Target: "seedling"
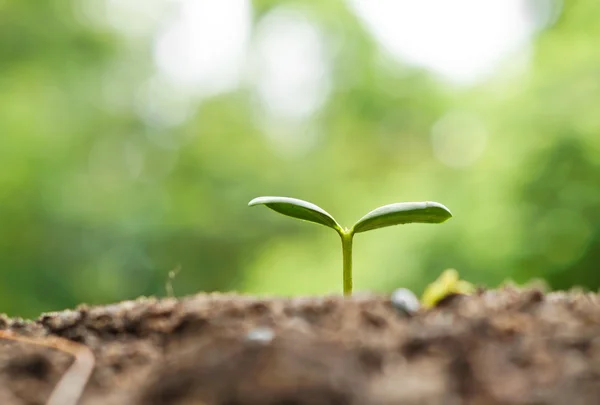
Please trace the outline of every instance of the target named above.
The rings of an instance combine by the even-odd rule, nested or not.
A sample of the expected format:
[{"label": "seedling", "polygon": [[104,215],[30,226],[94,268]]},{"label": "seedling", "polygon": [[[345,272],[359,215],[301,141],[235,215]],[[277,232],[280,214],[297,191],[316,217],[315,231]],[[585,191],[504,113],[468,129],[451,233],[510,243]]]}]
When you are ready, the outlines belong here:
[{"label": "seedling", "polygon": [[165,285],[166,292],[168,297],[174,297],[173,281],[180,271],[181,269],[181,265],[179,265],[173,270],[169,271],[167,281]]},{"label": "seedling", "polygon": [[396,225],[412,223],[441,223],[452,217],[451,213],[444,205],[434,202],[406,202],[387,205],[378,208],[370,212],[360,219],[350,228],[344,228],[328,213],[321,208],[309,202],[293,198],[264,196],[256,198],[249,202],[249,206],[264,205],[278,213],[298,219],[323,225],[335,230],[341,236],[343,259],[343,287],[344,295],[350,295],[352,291],[352,247],[354,234],[385,227]]},{"label": "seedling", "polygon": [[460,280],[458,273],[455,269],[447,269],[441,274],[439,278],[432,283],[428,285],[424,292],[421,300],[423,307],[428,308],[434,307],[443,299],[449,295],[453,294],[470,295],[475,291],[475,286],[472,284],[464,280]]}]

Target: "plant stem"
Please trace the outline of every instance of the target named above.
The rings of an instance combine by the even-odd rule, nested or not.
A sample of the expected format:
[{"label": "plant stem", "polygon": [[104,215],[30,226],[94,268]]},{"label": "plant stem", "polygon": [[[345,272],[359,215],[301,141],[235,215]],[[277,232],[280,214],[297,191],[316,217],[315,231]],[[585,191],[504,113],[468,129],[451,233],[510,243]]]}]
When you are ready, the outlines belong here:
[{"label": "plant stem", "polygon": [[346,231],[340,232],[342,242],[343,258],[343,287],[344,295],[347,296],[351,295],[353,286],[352,283],[352,253],[353,233],[350,229],[350,231]]}]

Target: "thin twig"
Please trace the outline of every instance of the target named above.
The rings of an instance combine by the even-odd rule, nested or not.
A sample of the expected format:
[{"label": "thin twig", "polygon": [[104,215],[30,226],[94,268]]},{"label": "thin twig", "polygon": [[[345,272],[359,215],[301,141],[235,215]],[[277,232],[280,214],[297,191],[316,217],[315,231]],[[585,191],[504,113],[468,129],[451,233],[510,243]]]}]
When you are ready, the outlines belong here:
[{"label": "thin twig", "polygon": [[76,405],[80,398],[94,368],[95,358],[92,352],[87,346],[65,339],[53,336],[32,338],[19,335],[9,331],[0,331],[0,338],[15,341],[52,348],[74,356],[74,362],[64,374],[55,387],[45,405]]},{"label": "thin twig", "polygon": [[167,281],[165,285],[166,292],[168,297],[173,297],[174,295],[174,289],[173,291],[172,283],[177,274],[179,273],[181,269],[181,265],[179,265],[173,270],[169,271]]}]

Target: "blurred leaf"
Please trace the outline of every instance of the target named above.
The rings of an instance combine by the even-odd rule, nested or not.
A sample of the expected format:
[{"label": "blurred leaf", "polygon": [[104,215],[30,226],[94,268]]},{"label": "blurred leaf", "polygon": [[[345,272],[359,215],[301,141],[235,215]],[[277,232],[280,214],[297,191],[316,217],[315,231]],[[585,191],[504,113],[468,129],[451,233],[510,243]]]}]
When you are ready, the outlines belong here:
[{"label": "blurred leaf", "polygon": [[461,280],[460,281],[458,272],[454,269],[447,269],[440,275],[438,279],[428,285],[424,292],[421,300],[423,307],[428,308],[433,307],[444,298],[451,294],[456,294],[471,295],[475,290],[475,286],[467,281]]}]

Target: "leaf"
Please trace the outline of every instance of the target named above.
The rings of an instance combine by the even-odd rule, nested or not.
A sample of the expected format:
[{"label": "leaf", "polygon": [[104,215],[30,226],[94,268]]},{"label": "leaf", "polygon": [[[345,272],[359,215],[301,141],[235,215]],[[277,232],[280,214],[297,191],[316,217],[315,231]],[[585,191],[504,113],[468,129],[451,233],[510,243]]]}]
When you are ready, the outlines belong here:
[{"label": "leaf", "polygon": [[454,269],[447,269],[441,274],[437,280],[427,286],[424,292],[421,300],[424,307],[427,308],[432,308],[445,297],[451,294],[471,295],[476,289],[474,285],[464,280],[460,280],[458,272]]},{"label": "leaf", "polygon": [[454,269],[447,269],[433,282],[426,287],[421,300],[424,307],[429,308],[433,307],[440,301],[449,294],[453,293],[454,288],[459,279],[458,272]]},{"label": "leaf", "polygon": [[342,228],[329,213],[316,205],[309,202],[298,199],[283,197],[264,196],[256,198],[249,202],[248,206],[265,205],[271,209],[281,214],[298,219],[316,223],[329,227],[339,232]]},{"label": "leaf", "polygon": [[451,213],[444,205],[434,202],[405,202],[387,205],[376,209],[372,211],[363,217],[354,225],[353,229],[354,233],[358,233],[389,226],[411,223],[441,223],[452,217]]}]

